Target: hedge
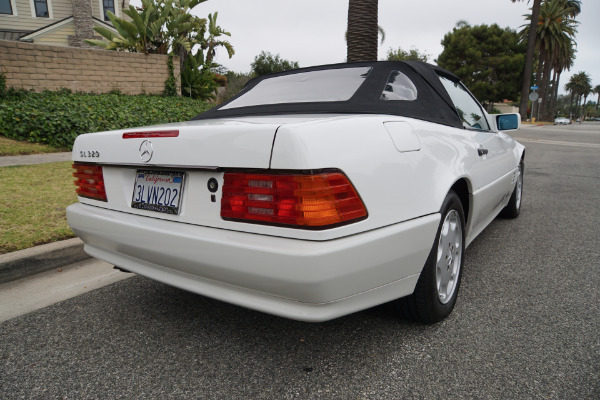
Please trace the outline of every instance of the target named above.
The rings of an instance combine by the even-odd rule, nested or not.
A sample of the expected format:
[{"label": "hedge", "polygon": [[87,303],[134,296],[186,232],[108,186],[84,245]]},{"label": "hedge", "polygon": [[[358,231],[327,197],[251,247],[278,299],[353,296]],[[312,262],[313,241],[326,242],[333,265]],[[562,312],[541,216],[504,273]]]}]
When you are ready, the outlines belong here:
[{"label": "hedge", "polygon": [[45,144],[52,146],[71,149],[77,135],[93,132],[129,128],[173,122],[185,121],[209,108],[213,105],[204,101],[178,97],[165,97],[150,95],[96,94],[74,93],[64,91],[35,93],[23,91],[8,91],[0,99],[0,135],[13,139]]}]

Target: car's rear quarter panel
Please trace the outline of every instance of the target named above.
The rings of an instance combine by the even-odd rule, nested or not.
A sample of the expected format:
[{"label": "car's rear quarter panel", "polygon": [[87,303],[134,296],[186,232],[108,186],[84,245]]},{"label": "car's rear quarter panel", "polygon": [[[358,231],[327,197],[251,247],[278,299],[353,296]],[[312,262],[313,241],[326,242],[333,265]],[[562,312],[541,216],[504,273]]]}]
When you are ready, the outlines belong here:
[{"label": "car's rear quarter panel", "polygon": [[[369,215],[367,220],[348,226],[346,230],[356,232],[373,229],[439,212],[443,200],[454,183],[461,177],[471,181],[470,173],[473,169],[477,154],[469,132],[426,122],[399,117],[381,116],[357,116],[319,122],[312,122],[283,126],[278,130],[274,145],[271,165],[272,169],[306,169],[339,168],[348,176],[366,205]],[[417,151],[399,152],[383,123],[391,121],[404,121],[408,134],[416,133],[421,143],[421,149]],[[322,236],[327,237],[327,231]]]}]

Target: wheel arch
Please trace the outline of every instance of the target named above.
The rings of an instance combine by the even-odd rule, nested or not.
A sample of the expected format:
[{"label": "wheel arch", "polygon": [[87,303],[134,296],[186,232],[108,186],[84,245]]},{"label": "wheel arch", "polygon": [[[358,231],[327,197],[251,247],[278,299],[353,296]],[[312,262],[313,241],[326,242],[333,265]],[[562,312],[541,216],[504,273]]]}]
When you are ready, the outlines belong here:
[{"label": "wheel arch", "polygon": [[465,219],[465,227],[468,226],[468,222],[470,218],[471,200],[470,192],[472,192],[471,187],[471,183],[467,178],[463,177],[456,181],[452,186],[450,190],[455,192],[459,198],[461,202]]},{"label": "wheel arch", "polygon": [[519,163],[523,163],[524,166],[525,162],[525,158],[526,148],[521,144],[517,142],[517,146],[516,149],[517,153],[516,156],[518,157]]}]

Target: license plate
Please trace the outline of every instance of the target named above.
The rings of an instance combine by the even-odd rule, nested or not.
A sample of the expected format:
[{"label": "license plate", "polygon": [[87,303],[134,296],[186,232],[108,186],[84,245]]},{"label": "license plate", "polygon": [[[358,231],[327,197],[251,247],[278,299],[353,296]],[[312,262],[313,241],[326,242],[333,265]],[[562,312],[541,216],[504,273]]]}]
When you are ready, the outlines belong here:
[{"label": "license plate", "polygon": [[158,212],[169,214],[178,215],[184,176],[184,172],[178,171],[137,170],[134,186],[131,207],[133,208]]}]

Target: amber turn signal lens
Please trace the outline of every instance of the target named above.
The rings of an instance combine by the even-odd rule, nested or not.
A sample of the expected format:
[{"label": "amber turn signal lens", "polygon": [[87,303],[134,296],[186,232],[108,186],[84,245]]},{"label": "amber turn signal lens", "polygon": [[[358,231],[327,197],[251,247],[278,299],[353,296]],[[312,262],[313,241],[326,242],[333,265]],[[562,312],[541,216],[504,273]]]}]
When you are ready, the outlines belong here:
[{"label": "amber turn signal lens", "polygon": [[280,224],[293,227],[308,228],[325,228],[357,221],[365,218],[367,214],[366,208],[353,186],[345,175],[339,172],[306,175],[300,174],[269,174],[225,173],[221,206],[221,215],[223,219],[272,224]]}]

